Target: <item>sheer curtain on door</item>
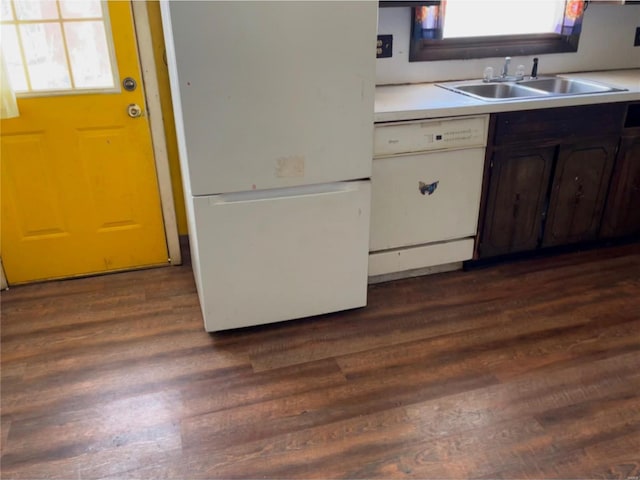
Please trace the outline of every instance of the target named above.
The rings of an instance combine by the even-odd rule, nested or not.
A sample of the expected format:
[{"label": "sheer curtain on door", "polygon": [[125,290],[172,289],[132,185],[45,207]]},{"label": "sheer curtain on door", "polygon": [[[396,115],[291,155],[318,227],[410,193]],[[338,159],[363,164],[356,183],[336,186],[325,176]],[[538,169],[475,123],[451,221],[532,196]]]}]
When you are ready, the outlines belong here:
[{"label": "sheer curtain on door", "polygon": [[19,113],[14,90],[12,88],[1,47],[0,48],[0,92],[1,96],[0,117],[2,119],[18,117]]}]

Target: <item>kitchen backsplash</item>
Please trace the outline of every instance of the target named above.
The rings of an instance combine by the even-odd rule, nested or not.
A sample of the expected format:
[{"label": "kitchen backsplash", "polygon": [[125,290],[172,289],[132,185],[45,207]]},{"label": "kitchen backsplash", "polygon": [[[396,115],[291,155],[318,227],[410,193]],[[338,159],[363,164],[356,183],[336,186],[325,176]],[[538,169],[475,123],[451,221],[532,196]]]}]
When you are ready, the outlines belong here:
[{"label": "kitchen backsplash", "polygon": [[[640,68],[640,47],[634,47],[633,43],[636,27],[640,26],[640,5],[608,5],[592,4],[586,9],[578,51],[574,53],[535,55],[540,58],[539,74],[546,74],[630,68]],[[485,67],[490,65],[499,70],[502,64],[502,58],[485,58],[481,59],[421,62],[408,62],[411,7],[379,8],[378,35],[393,35],[393,53],[391,58],[378,58],[377,63],[377,85],[428,82],[463,79],[480,78]],[[523,64],[530,70],[533,56],[513,57],[512,66]]]}]

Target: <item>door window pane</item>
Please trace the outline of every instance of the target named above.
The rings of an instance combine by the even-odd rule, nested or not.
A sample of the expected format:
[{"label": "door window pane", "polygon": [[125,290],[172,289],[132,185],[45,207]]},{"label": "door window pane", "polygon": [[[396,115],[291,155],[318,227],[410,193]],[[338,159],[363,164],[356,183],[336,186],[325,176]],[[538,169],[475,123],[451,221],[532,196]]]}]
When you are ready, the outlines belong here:
[{"label": "door window pane", "polygon": [[16,27],[13,25],[2,25],[2,34],[1,38],[4,58],[7,68],[12,88],[16,91],[24,91],[28,90],[28,85],[20,54],[20,50],[17,37]]},{"label": "door window pane", "polygon": [[101,2],[98,0],[60,0],[61,13],[63,18],[100,18],[102,15],[102,11]]},{"label": "door window pane", "polygon": [[65,30],[71,67],[76,88],[86,88],[113,87],[113,77],[111,69],[109,53],[103,23],[96,21],[82,22],[65,23]]},{"label": "door window pane", "polygon": [[46,90],[67,89],[72,87],[71,81],[66,61],[61,29],[59,23],[38,23],[21,25],[20,30],[32,90]]},{"label": "door window pane", "polygon": [[0,0],[0,24],[2,31],[2,46],[13,88],[17,92],[36,92],[40,94],[48,91],[78,93],[118,88],[118,82],[115,76],[117,68],[111,62],[115,58],[111,31],[106,28],[108,11],[106,2],[98,0]]},{"label": "door window pane", "polygon": [[15,4],[16,14],[19,20],[33,20],[56,19],[58,18],[58,11],[56,2],[49,0],[20,0],[13,3]]},{"label": "door window pane", "polygon": [[13,14],[9,0],[0,0],[0,20],[9,20],[13,19]]}]

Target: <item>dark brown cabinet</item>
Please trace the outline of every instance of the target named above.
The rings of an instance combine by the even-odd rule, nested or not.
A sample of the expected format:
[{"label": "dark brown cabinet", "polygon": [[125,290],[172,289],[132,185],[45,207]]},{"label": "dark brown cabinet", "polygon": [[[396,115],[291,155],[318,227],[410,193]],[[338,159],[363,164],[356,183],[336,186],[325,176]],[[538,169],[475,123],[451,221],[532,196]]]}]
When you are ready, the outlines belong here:
[{"label": "dark brown cabinet", "polygon": [[621,237],[640,234],[640,134],[631,136],[625,136],[621,140],[615,168],[612,179],[606,208],[602,223],[600,234],[602,238]]},{"label": "dark brown cabinet", "polygon": [[482,256],[491,256],[531,250],[537,247],[542,227],[542,214],[544,210],[555,148],[509,149],[496,152],[492,160],[489,196],[487,200],[487,211],[482,232],[481,248]]},{"label": "dark brown cabinet", "polygon": [[600,139],[575,145],[561,146],[558,156],[542,244],[543,247],[554,246],[593,240],[597,238],[607,193],[615,158],[615,153],[618,142],[617,138]]},{"label": "dark brown cabinet", "polygon": [[[492,116],[482,203],[484,209],[480,217],[479,234],[476,257],[484,258],[598,239],[605,208],[618,209],[622,204],[630,206],[627,210],[638,211],[637,181],[629,181],[630,171],[637,178],[640,168],[631,159],[616,167],[620,191],[616,205],[607,197],[626,110],[626,104],[605,104],[496,114]],[[620,219],[616,221],[616,236],[622,230],[638,224],[634,213],[620,213]],[[629,157],[638,158],[638,145],[635,143],[628,145]],[[627,170],[618,172],[621,167]]]}]

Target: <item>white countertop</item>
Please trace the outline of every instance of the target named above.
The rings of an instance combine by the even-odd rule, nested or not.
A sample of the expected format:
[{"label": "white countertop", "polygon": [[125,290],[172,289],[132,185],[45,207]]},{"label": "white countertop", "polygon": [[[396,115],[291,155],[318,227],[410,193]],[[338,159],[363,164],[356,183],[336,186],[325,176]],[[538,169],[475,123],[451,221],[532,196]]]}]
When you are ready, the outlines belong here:
[{"label": "white countertop", "polygon": [[445,117],[480,114],[582,105],[632,101],[640,101],[640,69],[574,73],[557,75],[563,77],[590,80],[606,84],[614,87],[627,89],[629,91],[579,95],[571,95],[542,98],[495,101],[482,101],[441,88],[432,83],[385,86],[376,86],[375,99],[375,123],[382,122]]}]

